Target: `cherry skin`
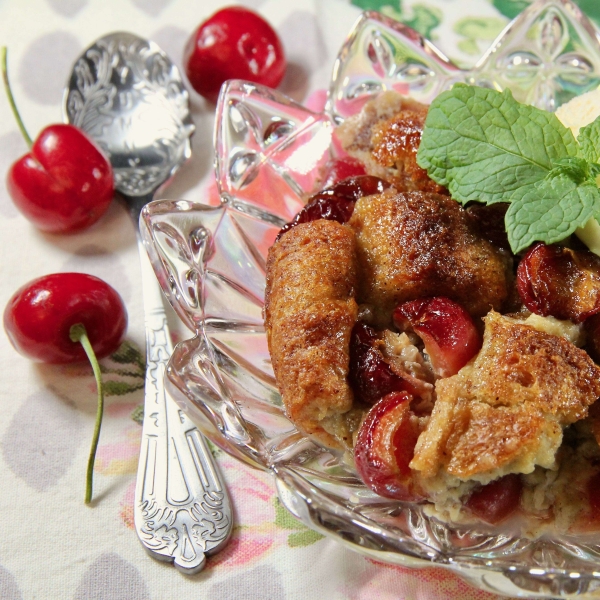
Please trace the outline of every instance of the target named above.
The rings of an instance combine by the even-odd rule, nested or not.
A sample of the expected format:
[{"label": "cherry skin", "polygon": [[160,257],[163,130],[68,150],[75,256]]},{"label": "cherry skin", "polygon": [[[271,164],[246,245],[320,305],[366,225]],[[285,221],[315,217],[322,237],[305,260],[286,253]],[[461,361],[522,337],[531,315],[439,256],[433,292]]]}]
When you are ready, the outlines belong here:
[{"label": "cherry skin", "polygon": [[412,396],[406,392],[392,392],[382,398],[368,412],[359,430],[355,447],[355,462],[358,473],[365,484],[380,496],[399,500],[412,501],[422,499],[425,495],[413,478],[410,463],[414,455],[414,449],[420,432],[417,423],[411,418],[413,414],[410,408]]},{"label": "cherry skin", "polygon": [[57,273],[37,278],[20,288],[9,301],[4,311],[4,326],[11,343],[20,354],[37,361],[56,364],[88,361],[87,356],[81,344],[70,339],[70,330],[73,325],[80,323],[84,326],[93,349],[98,359],[107,356],[118,348],[124,336],[127,324],[127,316],[124,304],[117,292],[101,279],[83,273]]},{"label": "cherry skin", "polygon": [[282,45],[278,36],[271,26],[257,13],[243,7],[233,6],[220,9],[199,26],[188,40],[184,49],[183,63],[188,80],[197,92],[212,102],[217,101],[221,86],[227,79],[242,79],[274,88],[278,86],[282,80],[286,69],[286,62]]},{"label": "cherry skin", "polygon": [[473,514],[488,523],[496,524],[507,518],[519,508],[521,492],[522,492],[522,482],[520,476],[516,474],[509,474],[480,487],[473,491],[465,503],[465,507]]},{"label": "cherry skin", "polygon": [[374,404],[385,396],[395,392],[406,392],[416,396],[420,396],[420,390],[417,385],[418,381],[413,378],[404,377],[394,371],[383,355],[377,344],[379,335],[377,331],[363,322],[358,321],[353,328],[351,335],[350,348],[350,359],[348,379],[356,398],[367,404]]},{"label": "cherry skin", "polygon": [[359,175],[346,178],[314,194],[308,199],[307,203],[297,214],[293,220],[284,225],[278,234],[276,240],[292,228],[299,224],[322,219],[332,220],[342,223],[346,223],[352,215],[355,202],[362,197],[382,192],[390,187],[389,183],[377,177],[368,175]]},{"label": "cherry skin", "polygon": [[412,329],[422,340],[435,372],[438,377],[446,377],[456,374],[478,352],[481,347],[482,340],[472,319],[468,312],[457,303],[445,297],[433,297],[408,301],[398,306],[393,313],[394,324],[402,331]]},{"label": "cherry skin", "polygon": [[97,359],[108,355],[118,348],[124,336],[127,324],[127,316],[124,304],[116,291],[101,279],[83,273],[60,273],[40,277],[21,287],[10,299],[4,311],[4,327],[10,341],[17,351],[33,360],[57,364],[90,361],[96,380],[98,391],[98,404],[93,439],[87,466],[85,503],[90,504],[92,497],[94,463],[100,433],[104,404],[104,396],[100,368]]},{"label": "cherry skin", "polygon": [[55,124],[44,129],[32,145],[30,152],[19,159],[9,169],[7,177],[7,188],[17,208],[40,230],[51,233],[69,233],[88,227],[98,220],[108,209],[114,194],[113,172],[109,162],[98,147],[79,129],[71,125]]},{"label": "cherry skin", "polygon": [[517,289],[524,304],[530,311],[543,316],[552,316],[558,319],[567,319],[579,323],[600,312],[600,257],[588,251],[577,251],[564,246],[539,243],[531,248],[520,261],[517,271]]}]

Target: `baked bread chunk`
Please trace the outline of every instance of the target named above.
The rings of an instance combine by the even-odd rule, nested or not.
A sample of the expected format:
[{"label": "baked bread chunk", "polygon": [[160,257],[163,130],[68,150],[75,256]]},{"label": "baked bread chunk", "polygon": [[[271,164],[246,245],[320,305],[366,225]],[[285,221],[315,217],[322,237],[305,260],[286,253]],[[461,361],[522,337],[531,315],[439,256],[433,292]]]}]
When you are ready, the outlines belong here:
[{"label": "baked bread chunk", "polygon": [[441,193],[447,193],[446,189],[429,178],[426,171],[417,165],[416,157],[421,138],[428,107],[393,91],[387,91],[367,103],[359,114],[347,119],[337,128],[337,134],[345,151],[362,162],[365,166],[368,173],[389,181],[400,191],[418,190]]},{"label": "baked bread chunk", "polygon": [[271,248],[268,255],[265,306],[265,324],[275,377],[289,417],[299,427],[308,434],[312,434],[331,447],[352,446],[352,429],[358,426],[362,414],[352,413],[353,395],[347,380],[351,331],[356,321],[358,308],[355,299],[357,282],[355,238],[352,230],[336,221],[318,220],[298,225],[287,232]]},{"label": "baked bread chunk", "polygon": [[400,193],[388,190],[380,194],[364,197],[358,200],[348,225],[356,232],[359,269],[361,274],[358,302],[374,306],[376,325],[387,326],[393,309],[401,302],[429,296],[445,296],[459,303],[474,317],[483,316],[491,309],[500,310],[509,293],[512,278],[508,256],[481,236],[472,226],[465,210],[448,196],[417,191]]},{"label": "baked bread chunk", "polygon": [[483,345],[479,354],[457,374],[436,383],[437,400],[425,431],[419,436],[411,466],[425,481],[429,478],[453,476],[463,481],[470,480],[486,483],[508,473],[531,473],[537,465],[547,468],[554,468],[556,452],[562,441],[562,428],[586,417],[589,408],[600,395],[600,369],[585,352],[563,338],[549,334],[492,311],[486,317]]}]

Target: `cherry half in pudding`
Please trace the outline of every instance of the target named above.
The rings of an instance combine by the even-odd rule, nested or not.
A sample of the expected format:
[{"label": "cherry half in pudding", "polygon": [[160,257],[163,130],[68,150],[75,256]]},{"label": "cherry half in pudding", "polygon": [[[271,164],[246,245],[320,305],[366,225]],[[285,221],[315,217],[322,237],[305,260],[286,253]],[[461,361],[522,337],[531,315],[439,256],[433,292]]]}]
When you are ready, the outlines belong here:
[{"label": "cherry half in pudding", "polygon": [[338,182],[333,185],[318,192],[310,197],[305,207],[288,223],[280,231],[276,239],[280,238],[285,232],[299,224],[322,219],[332,220],[342,223],[346,223],[352,215],[354,208],[354,204],[359,198],[379,193],[390,187],[389,183],[377,177],[368,175],[359,175],[347,178]]},{"label": "cherry half in pudding", "polygon": [[396,308],[393,314],[393,322],[399,330],[404,331],[411,329],[422,339],[435,373],[439,377],[447,377],[455,374],[478,352],[481,346],[481,337],[469,313],[457,303],[445,297],[434,297],[414,300],[403,303]]},{"label": "cherry half in pudding", "polygon": [[358,400],[367,404],[374,404],[383,397],[393,392],[407,392],[414,396],[421,396],[425,391],[424,385],[431,386],[425,382],[398,368],[394,369],[383,353],[384,344],[381,333],[363,322],[358,321],[352,331],[350,345],[350,362],[348,378],[354,394]]},{"label": "cherry half in pudding", "polygon": [[514,513],[519,507],[522,488],[522,481],[520,475],[516,474],[509,474],[480,487],[476,488],[469,496],[464,505],[467,510],[485,522],[492,524],[497,524],[504,520]]},{"label": "cherry half in pudding", "polygon": [[563,246],[538,243],[529,250],[519,264],[517,271],[517,288],[522,301],[530,311],[543,316],[552,316],[558,319],[568,320],[579,323],[600,312],[600,258],[589,251],[577,251]]},{"label": "cherry half in pudding", "polygon": [[359,475],[365,484],[376,493],[381,496],[398,500],[413,501],[424,498],[409,466],[414,454],[414,450],[420,431],[419,420],[411,409],[412,396],[406,392],[392,392],[381,399],[370,409],[359,431],[355,447],[355,462]]},{"label": "cherry half in pudding", "polygon": [[[366,324],[359,321],[354,327],[351,338],[349,379],[356,397],[361,401],[375,405],[369,411],[360,428],[355,447],[355,462],[360,476],[368,487],[382,496],[402,500],[423,499],[424,494],[409,465],[413,457],[416,443],[424,423],[421,400],[431,389],[431,384],[407,372],[403,373],[388,361],[382,351],[382,334]],[[481,346],[481,338],[469,314],[459,305],[448,298],[436,297],[409,301],[398,306],[394,312],[394,322],[400,331],[412,331],[422,339],[436,375],[445,377],[455,374],[476,354]]]}]

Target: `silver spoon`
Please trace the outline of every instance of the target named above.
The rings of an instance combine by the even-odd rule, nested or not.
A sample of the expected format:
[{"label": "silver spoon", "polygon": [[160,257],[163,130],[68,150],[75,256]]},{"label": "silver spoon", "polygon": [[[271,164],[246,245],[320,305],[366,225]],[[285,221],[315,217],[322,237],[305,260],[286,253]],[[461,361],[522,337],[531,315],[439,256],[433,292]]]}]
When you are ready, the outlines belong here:
[{"label": "silver spoon", "polygon": [[[188,95],[177,69],[157,45],[129,33],[118,32],[103,37],[90,46],[75,63],[64,97],[65,120],[83,130],[99,144],[109,157],[114,170],[116,188],[126,200],[132,217],[137,225],[142,207],[152,199],[155,193],[191,155],[190,137],[194,129],[188,106]],[[134,508],[136,530],[143,545],[154,558],[173,562],[177,568],[189,575],[201,570],[206,562],[205,554],[218,551],[228,539],[232,524],[230,502],[216,466],[202,436],[166,393],[164,385],[165,368],[172,349],[161,292],[137,228],[138,242],[142,264],[142,286],[145,314],[147,362],[143,432]]]}]

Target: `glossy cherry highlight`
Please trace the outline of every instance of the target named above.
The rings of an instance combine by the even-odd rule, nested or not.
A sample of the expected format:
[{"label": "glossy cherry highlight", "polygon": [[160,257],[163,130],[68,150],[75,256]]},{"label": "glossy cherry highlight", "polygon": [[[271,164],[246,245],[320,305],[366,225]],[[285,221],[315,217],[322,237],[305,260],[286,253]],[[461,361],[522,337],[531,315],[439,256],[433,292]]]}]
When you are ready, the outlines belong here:
[{"label": "glossy cherry highlight", "polygon": [[552,316],[558,319],[569,320],[579,323],[600,312],[600,257],[588,251],[577,251],[565,246],[538,243],[527,252],[519,264],[517,271],[517,289],[524,304],[530,311],[543,316]]},{"label": "glossy cherry highlight", "polygon": [[368,412],[359,430],[355,450],[355,463],[359,474],[364,483],[377,494],[388,498],[411,501],[423,498],[423,492],[413,478],[410,463],[414,455],[414,451],[420,432],[419,424],[410,407],[412,396],[406,392],[393,392],[380,399]]},{"label": "glossy cherry highlight", "polygon": [[38,229],[51,233],[68,233],[89,227],[99,219],[108,209],[114,194],[113,173],[109,163],[100,151],[79,129],[71,125],[57,124],[45,128],[32,145],[31,152],[18,159],[9,169],[7,177],[7,188],[15,205]]},{"label": "glossy cherry highlight", "polygon": [[51,363],[67,363],[89,360],[97,383],[98,397],[96,418],[86,475],[85,503],[91,503],[93,473],[104,408],[104,397],[101,374],[98,358],[105,356],[117,349],[123,339],[127,323],[127,316],[123,302],[117,292],[102,280],[86,274],[76,273],[59,273],[38,278],[23,286],[12,297],[4,310],[4,326],[9,339],[17,351],[31,359]]},{"label": "glossy cherry highlight", "polygon": [[398,306],[393,313],[393,319],[395,324],[401,331],[412,330],[422,339],[426,351],[429,356],[436,375],[440,377],[448,377],[457,373],[481,348],[482,340],[472,319],[468,312],[457,303],[445,297],[432,297],[405,302]]},{"label": "glossy cherry highlight", "polygon": [[85,349],[79,344],[70,339],[70,328],[77,323],[83,323],[96,357],[102,358],[117,349],[123,338],[128,323],[124,304],[117,292],[101,279],[83,273],[58,273],[38,278],[20,288],[9,301],[4,312],[4,327],[11,342],[18,352],[33,360],[55,364],[87,361]]},{"label": "glossy cherry highlight", "polygon": [[216,102],[222,84],[229,79],[243,79],[273,88],[277,87],[283,78],[286,67],[286,62],[283,47],[278,36],[269,23],[256,13],[243,7],[234,6],[220,9],[198,27],[186,43],[183,60],[186,74],[191,85],[197,92],[212,102]]},{"label": "glossy cherry highlight", "polygon": [[395,372],[385,359],[378,345],[379,336],[375,329],[360,321],[354,325],[351,336],[350,349],[349,381],[356,398],[367,404],[374,404],[383,397],[393,392],[408,392],[418,396],[418,391],[409,379]]},{"label": "glossy cherry highlight", "polygon": [[292,220],[285,225],[278,234],[277,239],[289,230],[299,224],[322,219],[332,220],[345,224],[353,214],[355,202],[362,197],[382,192],[390,187],[389,183],[375,176],[365,175],[358,175],[341,180],[309,197],[307,203]]},{"label": "glossy cherry highlight", "polygon": [[2,48],[2,70],[6,91],[18,125],[31,150],[12,165],[7,174],[7,188],[16,207],[40,230],[52,233],[70,233],[90,226],[106,212],[114,195],[113,171],[109,162],[100,149],[80,130],[72,125],[56,124],[45,128],[34,142],[29,137],[17,109],[9,86],[6,63],[6,49]]}]

